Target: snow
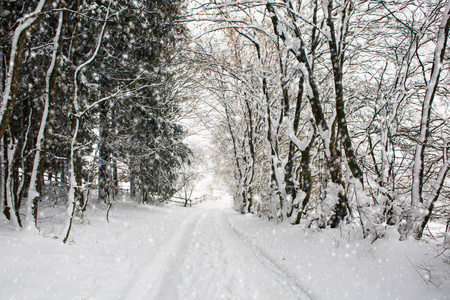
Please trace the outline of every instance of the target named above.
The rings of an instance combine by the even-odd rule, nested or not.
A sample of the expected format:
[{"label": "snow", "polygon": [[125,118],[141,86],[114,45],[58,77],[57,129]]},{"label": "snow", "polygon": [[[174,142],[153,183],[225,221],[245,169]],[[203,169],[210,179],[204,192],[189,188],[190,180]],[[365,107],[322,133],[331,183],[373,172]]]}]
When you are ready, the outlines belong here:
[{"label": "snow", "polygon": [[285,223],[278,224],[249,215],[243,215],[231,209],[231,197],[225,196],[217,200],[210,200],[191,208],[166,205],[156,206],[140,206],[125,195],[114,204],[109,217],[110,223],[105,222],[106,206],[92,201],[82,225],[76,221],[68,245],[61,242],[64,219],[64,206],[55,216],[50,201],[42,205],[39,223],[43,231],[41,236],[25,230],[19,231],[11,226],[0,224],[0,283],[0,299],[367,299],[450,299],[450,267],[429,243],[413,241],[398,242],[398,235],[381,239],[370,244],[371,239],[359,240],[352,238],[352,233],[338,230],[312,231]]}]

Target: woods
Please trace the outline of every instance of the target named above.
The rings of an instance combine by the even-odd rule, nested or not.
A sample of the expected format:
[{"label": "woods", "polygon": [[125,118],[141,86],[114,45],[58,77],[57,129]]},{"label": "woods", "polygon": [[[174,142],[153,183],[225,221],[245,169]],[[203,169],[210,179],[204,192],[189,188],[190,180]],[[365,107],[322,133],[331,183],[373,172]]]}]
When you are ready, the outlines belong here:
[{"label": "woods", "polygon": [[[430,220],[443,224],[449,219],[448,144],[448,30],[449,3],[444,1],[318,1],[217,1],[195,5],[191,19],[203,21],[203,30],[197,41],[197,60],[206,66],[200,78],[207,82],[208,94],[224,107],[220,113],[221,124],[217,131],[218,147],[224,146],[223,140],[228,140],[226,161],[233,176],[229,179],[234,189],[235,209],[297,224],[303,219],[307,228],[358,226],[362,236],[376,240],[392,229],[398,230],[400,239],[421,238]],[[222,41],[226,46],[224,50],[213,46]]]},{"label": "woods", "polygon": [[74,220],[81,220],[91,197],[97,197],[111,209],[122,183],[129,185],[130,193],[141,203],[151,204],[167,201],[182,188],[188,200],[190,184],[181,181],[200,176],[185,168],[192,160],[192,151],[183,141],[189,131],[180,122],[188,107],[197,102],[211,109],[201,117],[214,141],[216,173],[224,175],[234,196],[234,208],[244,214],[250,213],[272,220],[314,229],[351,227],[363,238],[380,239],[390,230],[398,231],[399,239],[422,238],[431,220],[447,229],[440,238],[449,239],[450,206],[449,165],[449,54],[450,2],[437,0],[377,1],[338,0],[304,0],[194,1],[166,0],[110,1],[19,0],[0,2],[1,113],[1,210],[14,227],[39,230],[39,205],[53,191],[64,195],[67,207],[63,241],[67,242]]},{"label": "woods", "polygon": [[179,64],[176,57],[178,47],[184,43],[187,31],[183,25],[175,22],[179,17],[182,8],[179,1],[72,1],[42,1],[35,3],[31,1],[4,1],[0,4],[1,18],[1,74],[2,96],[0,136],[2,140],[2,212],[12,223],[25,228],[39,228],[39,204],[54,190],[65,195],[67,202],[67,214],[63,242],[67,241],[74,218],[81,218],[88,202],[90,190],[98,190],[98,198],[111,206],[119,188],[119,181],[132,182],[131,186],[141,202],[157,202],[167,200],[173,193],[178,170],[190,153],[181,140],[185,130],[178,124],[180,100],[176,90],[170,88],[176,80]]}]

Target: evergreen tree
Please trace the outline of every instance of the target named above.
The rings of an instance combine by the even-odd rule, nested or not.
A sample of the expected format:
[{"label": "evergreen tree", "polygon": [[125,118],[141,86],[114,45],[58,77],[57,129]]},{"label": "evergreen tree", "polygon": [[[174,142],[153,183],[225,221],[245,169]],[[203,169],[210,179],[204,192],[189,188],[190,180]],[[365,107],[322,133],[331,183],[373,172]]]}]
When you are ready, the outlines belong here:
[{"label": "evergreen tree", "polygon": [[[27,195],[31,175],[34,171],[37,195],[44,191],[44,173],[50,181],[54,178],[67,193],[69,185],[75,188],[76,211],[81,212],[86,203],[85,192],[91,186],[98,184],[100,199],[109,203],[118,184],[117,165],[126,165],[135,178],[133,182],[140,187],[143,202],[151,196],[156,199],[166,199],[173,194],[178,169],[190,152],[182,142],[184,131],[176,122],[180,115],[178,99],[174,86],[177,65],[175,57],[179,54],[178,48],[184,45],[187,35],[187,29],[178,22],[183,2],[178,0],[140,1],[75,1],[43,0],[38,3],[27,1],[9,1],[0,3],[1,19],[0,29],[1,87],[4,102],[8,99],[11,110],[2,115],[2,185],[1,197],[4,213],[9,218],[15,214],[19,225],[22,200]],[[33,25],[20,30],[21,20],[28,20],[37,9],[41,11]],[[68,182],[69,166],[73,166],[76,183]],[[13,67],[13,85],[7,90],[8,73]],[[61,38],[56,40],[58,21],[62,20]],[[12,49],[16,49],[16,64],[10,63]],[[35,217],[40,197],[36,197],[33,206]],[[38,150],[38,168],[33,168],[33,160]],[[18,47],[14,46],[15,36],[19,37]],[[90,158],[94,152],[95,159],[93,165]],[[77,108],[74,104],[74,96],[77,100]],[[74,124],[78,129],[74,136]],[[43,140],[37,139],[42,132]],[[48,115],[44,113],[48,104]]]}]

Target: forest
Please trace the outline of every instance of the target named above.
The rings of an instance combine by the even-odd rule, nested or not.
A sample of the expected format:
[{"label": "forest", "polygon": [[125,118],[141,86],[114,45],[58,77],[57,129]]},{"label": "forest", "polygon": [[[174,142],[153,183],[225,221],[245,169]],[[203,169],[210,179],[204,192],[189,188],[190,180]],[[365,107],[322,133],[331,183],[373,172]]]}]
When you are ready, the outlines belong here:
[{"label": "forest", "polygon": [[[299,224],[303,219],[306,227],[336,228],[343,224],[357,224],[362,236],[377,240],[393,227],[399,231],[401,241],[411,237],[421,239],[430,220],[441,222],[449,231],[448,156],[448,62],[449,4],[441,1],[227,1],[198,5],[194,11],[210,23],[203,25],[204,35],[215,34],[217,40],[198,45],[196,61],[204,65],[202,78],[209,83],[208,94],[220,104],[223,130],[215,132],[220,144],[228,140],[229,163],[234,175],[232,181],[235,205],[242,213],[256,212],[278,220]],[[227,46],[218,49],[213,44],[219,41]]]},{"label": "forest", "polygon": [[0,299],[268,299],[450,299],[450,97],[450,0],[0,0],[0,266]]},{"label": "forest", "polygon": [[284,0],[208,1],[152,0],[120,1],[7,0],[0,3],[0,79],[2,95],[0,118],[1,160],[0,189],[2,213],[12,226],[39,230],[39,205],[56,195],[65,201],[67,210],[62,240],[66,242],[73,224],[81,219],[93,195],[111,208],[117,195],[124,189],[140,203],[156,204],[166,202],[188,185],[187,171],[197,156],[183,140],[190,132],[185,119],[193,115],[200,116],[214,143],[213,173],[228,182],[236,211],[312,229],[351,227],[363,238],[380,239],[389,231],[398,230],[400,240],[423,238],[431,221],[441,226],[436,238],[450,242],[450,188],[448,179],[450,134],[448,89],[450,81],[448,40],[450,21],[450,2],[435,0]]}]

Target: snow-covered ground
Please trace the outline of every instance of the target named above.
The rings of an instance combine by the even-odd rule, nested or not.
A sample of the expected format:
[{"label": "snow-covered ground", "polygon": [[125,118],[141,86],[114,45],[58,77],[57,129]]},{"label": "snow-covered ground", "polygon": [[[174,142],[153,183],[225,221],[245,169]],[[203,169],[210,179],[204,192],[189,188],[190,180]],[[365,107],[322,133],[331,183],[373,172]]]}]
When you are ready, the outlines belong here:
[{"label": "snow-covered ground", "polygon": [[63,224],[56,217],[40,218],[44,238],[26,230],[18,231],[1,223],[0,230],[0,299],[222,299],[450,299],[450,262],[445,262],[445,257],[436,245],[413,241],[399,242],[397,237],[380,239],[371,244],[369,240],[353,240],[348,233],[333,230],[313,233],[288,224],[278,224],[249,215],[241,215],[231,209],[231,199],[225,196],[218,200],[210,200],[191,208],[173,206],[141,206],[125,197],[116,202],[110,213],[109,224],[105,220],[106,209],[101,205],[91,205],[83,224],[75,224],[69,243],[64,245],[58,237]]}]

